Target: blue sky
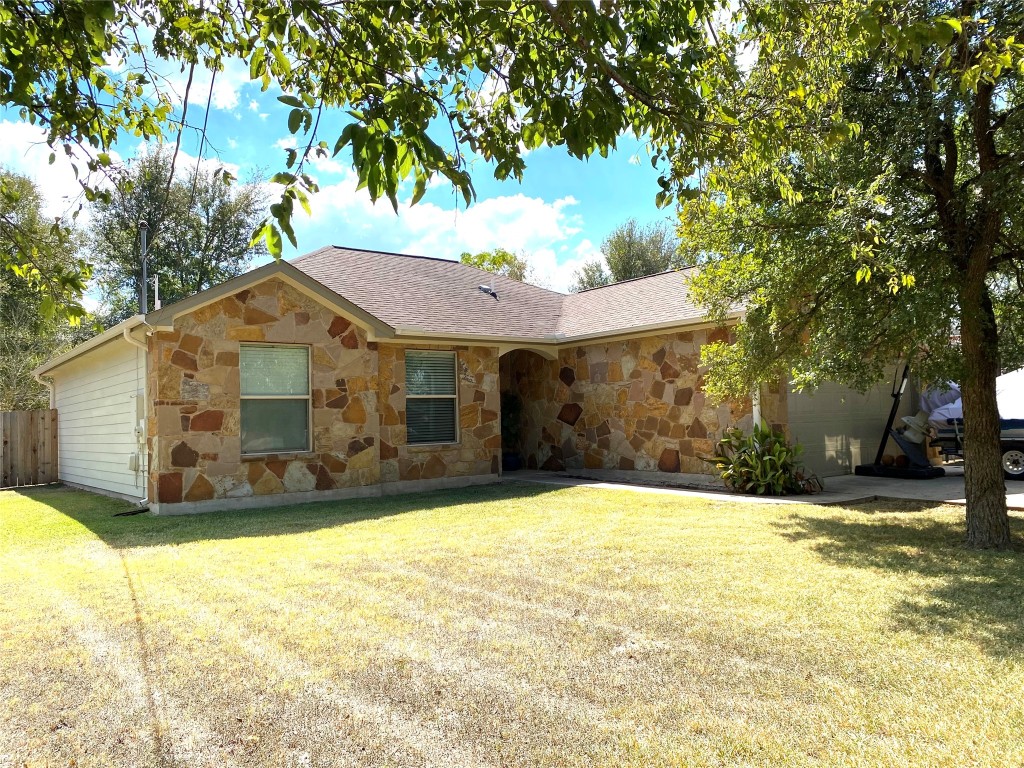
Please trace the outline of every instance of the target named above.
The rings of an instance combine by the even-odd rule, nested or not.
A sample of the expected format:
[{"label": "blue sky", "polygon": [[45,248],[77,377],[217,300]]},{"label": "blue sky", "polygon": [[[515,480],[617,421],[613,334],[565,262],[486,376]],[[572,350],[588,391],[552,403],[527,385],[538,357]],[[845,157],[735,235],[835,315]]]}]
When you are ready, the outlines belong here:
[{"label": "blue sky", "polygon": [[[524,182],[496,182],[488,165],[480,160],[471,169],[479,199],[467,208],[443,178],[434,183],[417,206],[401,205],[396,216],[387,200],[372,206],[365,190],[358,191],[344,152],[333,160],[313,162],[311,170],[321,187],[310,218],[300,211],[295,222],[298,250],[286,245],[286,258],[329,244],[456,258],[462,252],[502,247],[525,254],[532,264],[537,281],[556,290],[566,290],[574,270],[584,261],[597,257],[601,241],[613,227],[632,216],[644,223],[671,215],[654,205],[657,175],[640,141],[624,136],[617,152],[581,163],[558,148],[542,148],[528,153]],[[295,146],[286,126],[288,108],[278,103],[274,92],[262,93],[242,68],[230,64],[215,80],[208,129],[210,143],[203,153],[205,163],[230,167],[242,180],[254,175],[267,176],[284,168],[284,146]],[[0,165],[35,178],[47,197],[50,215],[64,214],[78,194],[73,171],[61,156],[53,166],[48,165],[48,151],[37,128],[19,122],[15,114],[0,114]],[[189,123],[200,124],[210,83],[197,75],[189,111]],[[336,133],[321,132],[330,145],[349,117],[340,113],[321,121]],[[129,138],[116,147],[118,159],[127,160],[146,147]],[[196,135],[185,132],[182,145],[186,168],[198,151]],[[180,94],[185,76],[172,73],[170,80]]]}]

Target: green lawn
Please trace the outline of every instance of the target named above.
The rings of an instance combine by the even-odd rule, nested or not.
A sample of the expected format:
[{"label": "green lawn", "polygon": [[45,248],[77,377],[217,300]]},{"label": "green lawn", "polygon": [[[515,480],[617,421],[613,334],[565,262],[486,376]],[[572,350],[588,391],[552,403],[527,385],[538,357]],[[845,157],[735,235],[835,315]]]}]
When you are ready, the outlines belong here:
[{"label": "green lawn", "polygon": [[636,765],[1007,766],[1024,763],[1024,555],[967,552],[959,547],[962,509],[871,504],[848,509],[724,504],[650,495],[525,484],[187,518],[112,517],[127,504],[64,489],[0,492],[0,766]]}]

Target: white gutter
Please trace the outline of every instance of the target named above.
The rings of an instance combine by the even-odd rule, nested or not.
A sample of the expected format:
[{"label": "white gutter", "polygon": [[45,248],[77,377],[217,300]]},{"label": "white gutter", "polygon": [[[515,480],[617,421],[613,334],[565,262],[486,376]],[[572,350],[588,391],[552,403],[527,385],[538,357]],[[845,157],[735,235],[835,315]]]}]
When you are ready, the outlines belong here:
[{"label": "white gutter", "polygon": [[[145,352],[148,352],[148,346],[144,343],[134,338],[131,333],[134,328],[139,326],[135,326],[131,327],[125,327],[122,332],[123,338],[131,344],[141,349]],[[148,326],[143,319],[142,324],[146,325]]]},{"label": "white gutter", "polygon": [[503,343],[526,344],[555,344],[562,343],[565,337],[561,334],[552,334],[531,337],[470,335],[463,333],[446,333],[436,332],[413,326],[395,326],[395,340],[401,337],[406,337],[418,339],[431,338],[459,341],[477,344]]},{"label": "white gutter", "polygon": [[[395,326],[395,340],[407,337],[418,339],[442,339],[480,345],[497,344],[515,344],[563,346],[610,338],[677,329],[691,328],[714,327],[719,325],[704,318],[696,318],[692,320],[674,320],[583,334],[571,335],[560,333],[529,337],[488,335],[473,335],[462,333],[440,333],[413,326]],[[738,311],[727,314],[724,321],[740,320],[743,316],[744,312]]]},{"label": "white gutter", "polygon": [[47,388],[49,392],[49,405],[50,409],[55,409],[55,390],[54,383],[51,381],[44,380],[39,374],[33,373],[33,376],[36,381]]},{"label": "white gutter", "polygon": [[[686,321],[675,320],[583,334],[568,336],[560,333],[558,344],[576,344],[587,341],[595,341],[605,338],[624,336],[683,328],[699,329],[703,327],[718,327],[718,323],[713,322],[704,317]],[[725,316],[724,321],[739,319],[740,313],[731,313]]]}]

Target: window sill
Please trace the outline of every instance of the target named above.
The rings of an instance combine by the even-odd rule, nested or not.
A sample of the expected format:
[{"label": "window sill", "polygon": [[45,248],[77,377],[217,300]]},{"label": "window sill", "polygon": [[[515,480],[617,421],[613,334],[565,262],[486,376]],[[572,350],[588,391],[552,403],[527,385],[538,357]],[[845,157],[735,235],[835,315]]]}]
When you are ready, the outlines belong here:
[{"label": "window sill", "polygon": [[318,454],[311,451],[293,451],[289,452],[241,454],[240,462],[252,461],[279,460],[290,460],[309,459],[316,458]]},{"label": "window sill", "polygon": [[432,443],[418,443],[406,444],[406,449],[410,452],[424,452],[441,449],[452,449],[459,448],[462,444],[458,441],[454,442]]}]

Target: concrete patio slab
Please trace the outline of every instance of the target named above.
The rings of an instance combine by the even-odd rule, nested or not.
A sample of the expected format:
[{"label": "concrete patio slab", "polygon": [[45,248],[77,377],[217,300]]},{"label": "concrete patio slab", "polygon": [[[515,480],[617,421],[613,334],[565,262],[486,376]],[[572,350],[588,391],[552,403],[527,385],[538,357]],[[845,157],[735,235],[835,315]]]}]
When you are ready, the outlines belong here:
[{"label": "concrete patio slab", "polygon": [[[574,476],[568,473],[535,471],[521,471],[506,474],[502,479],[507,482],[525,482],[564,486],[577,486],[660,494],[720,501],[742,501],[747,503],[780,504],[844,505],[881,499],[897,499],[963,505],[965,501],[963,467],[946,467],[946,477],[929,480],[907,480],[849,475],[826,478],[824,492],[810,496],[772,497],[738,494],[712,488],[677,487],[666,483],[647,485],[603,481]],[[1007,502],[1010,509],[1024,511],[1024,482],[1007,481]]]}]

